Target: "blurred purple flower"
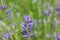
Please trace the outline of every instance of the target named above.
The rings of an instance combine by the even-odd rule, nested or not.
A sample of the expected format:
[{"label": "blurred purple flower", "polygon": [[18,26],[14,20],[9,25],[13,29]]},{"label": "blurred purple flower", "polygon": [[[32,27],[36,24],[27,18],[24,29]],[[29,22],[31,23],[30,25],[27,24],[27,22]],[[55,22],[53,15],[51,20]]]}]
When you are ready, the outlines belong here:
[{"label": "blurred purple flower", "polygon": [[12,20],[13,18],[12,10],[11,9],[7,9],[5,12],[8,19],[8,20]]},{"label": "blurred purple flower", "polygon": [[7,14],[13,11],[10,9],[6,9],[8,10],[5,10],[6,15]]},{"label": "blurred purple flower", "polygon": [[2,5],[1,7],[0,5],[0,9],[6,9],[7,7],[7,5]]},{"label": "blurred purple flower", "polygon": [[9,34],[5,33],[7,34],[3,34],[4,39],[5,38],[8,38],[9,36]]},{"label": "blurred purple flower", "polygon": [[47,32],[46,37],[49,38],[51,37],[49,32],[48,34]]},{"label": "blurred purple flower", "polygon": [[47,14],[49,16],[50,15],[50,11],[49,10],[45,10],[44,13],[45,17]]},{"label": "blurred purple flower", "polygon": [[55,40],[60,40],[60,34],[57,35],[56,33]]},{"label": "blurred purple flower", "polygon": [[60,9],[57,9],[56,12],[57,18],[60,18]]},{"label": "blurred purple flower", "polygon": [[60,18],[60,13],[56,15],[58,16],[56,17]]},{"label": "blurred purple flower", "polygon": [[2,9],[2,6],[0,6],[0,9]]},{"label": "blurred purple flower", "polygon": [[55,5],[57,5],[56,12],[57,18],[60,18],[60,2],[56,2],[58,3]]},{"label": "blurred purple flower", "polygon": [[30,17],[31,16],[24,16],[25,21],[29,22],[31,20]]},{"label": "blurred purple flower", "polygon": [[8,40],[8,37],[9,39],[12,35],[12,32],[8,33],[2,35],[2,40]]},{"label": "blurred purple flower", "polygon": [[60,2],[57,2],[56,5],[59,6],[60,6]]},{"label": "blurred purple flower", "polygon": [[27,38],[32,36],[32,34],[30,34],[31,29],[32,31],[32,26],[33,24],[31,18],[30,20],[30,16],[24,16],[25,21],[22,25],[22,26],[24,30],[21,32],[24,36],[24,38]]},{"label": "blurred purple flower", "polygon": [[25,30],[26,28],[26,24],[24,23],[23,22],[22,26]]},{"label": "blurred purple flower", "polygon": [[2,40],[8,40],[9,36],[9,34],[5,33],[7,34],[3,34],[2,36]]},{"label": "blurred purple flower", "polygon": [[3,5],[2,8],[2,9],[6,9],[7,7],[7,5]]},{"label": "blurred purple flower", "polygon": [[57,13],[60,13],[60,8],[56,8]]},{"label": "blurred purple flower", "polygon": [[24,35],[24,38],[26,38],[34,36],[34,34],[27,34],[29,35]]}]

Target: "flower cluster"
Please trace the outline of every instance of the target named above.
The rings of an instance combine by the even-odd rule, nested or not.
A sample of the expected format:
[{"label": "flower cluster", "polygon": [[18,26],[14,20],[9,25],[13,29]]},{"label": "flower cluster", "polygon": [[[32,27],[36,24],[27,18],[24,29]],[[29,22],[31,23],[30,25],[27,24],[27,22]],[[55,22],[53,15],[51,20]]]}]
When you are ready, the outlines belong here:
[{"label": "flower cluster", "polygon": [[8,40],[12,35],[12,33],[7,33],[2,35],[2,40]]},{"label": "flower cluster", "polygon": [[6,9],[7,7],[7,5],[2,5],[1,7],[0,5],[0,9]]},{"label": "flower cluster", "polygon": [[24,30],[21,32],[24,36],[24,38],[26,38],[30,37],[34,35],[33,32],[31,35],[30,33],[32,29],[32,19],[31,21],[30,16],[24,16],[25,21],[22,25],[22,26]]},{"label": "flower cluster", "polygon": [[60,34],[56,35],[55,36],[55,40],[60,40]]},{"label": "flower cluster", "polygon": [[57,2],[56,5],[58,7],[60,7],[60,2]]},{"label": "flower cluster", "polygon": [[47,8],[44,12],[45,17],[46,16],[49,16],[50,14],[50,12]]},{"label": "flower cluster", "polygon": [[6,10],[5,11],[6,15],[8,19],[8,20],[12,20],[13,19],[12,10],[10,9]]},{"label": "flower cluster", "polygon": [[60,18],[60,2],[57,2],[56,6],[57,6],[56,10],[57,16],[57,18]]}]

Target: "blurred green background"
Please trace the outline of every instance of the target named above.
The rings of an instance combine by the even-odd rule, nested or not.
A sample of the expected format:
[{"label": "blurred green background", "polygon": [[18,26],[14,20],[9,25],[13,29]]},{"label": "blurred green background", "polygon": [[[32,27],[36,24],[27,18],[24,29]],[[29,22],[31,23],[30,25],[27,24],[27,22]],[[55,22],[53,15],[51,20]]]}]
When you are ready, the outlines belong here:
[{"label": "blurred green background", "polygon": [[[55,10],[56,9],[56,0],[0,0],[0,5],[4,5],[5,4],[7,5],[7,9],[12,9],[12,15],[13,15],[13,19],[12,20],[8,20],[7,16],[6,16],[5,10],[0,10],[0,40],[3,40],[1,39],[2,38],[2,35],[3,33],[8,33],[10,30],[13,30],[13,34],[12,37],[9,40],[28,40],[28,39],[24,39],[22,34],[21,34],[21,31],[22,31],[22,26],[21,26],[22,22],[24,22],[24,20],[23,17],[24,15],[30,15],[31,19],[33,20],[33,28],[32,28],[32,33],[34,33],[34,36],[32,37],[29,40],[54,40],[53,34],[54,34],[54,32],[56,32],[55,29],[53,28],[52,23],[55,20],[56,17],[56,14],[55,13],[57,12]],[[48,8],[51,12],[50,13],[51,13],[51,17],[50,16],[44,16],[44,10]],[[47,18],[47,20],[44,20],[45,18]],[[47,35],[51,37],[47,37]],[[48,20],[49,17],[49,20]],[[10,28],[10,27],[12,27]],[[46,34],[48,34],[46,35]],[[46,4],[47,3],[47,4]],[[50,20],[50,21],[49,21]],[[49,22],[48,22],[49,21]],[[16,23],[16,24],[15,23]],[[15,25],[14,25],[15,24]],[[16,25],[16,26],[15,25]],[[58,33],[58,32],[57,32]]]}]

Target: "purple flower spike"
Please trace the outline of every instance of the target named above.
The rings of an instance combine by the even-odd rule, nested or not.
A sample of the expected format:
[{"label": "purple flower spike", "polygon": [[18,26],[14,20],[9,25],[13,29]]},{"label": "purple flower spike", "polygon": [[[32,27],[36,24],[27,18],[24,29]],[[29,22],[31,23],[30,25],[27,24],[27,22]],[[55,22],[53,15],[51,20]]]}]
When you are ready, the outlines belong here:
[{"label": "purple flower spike", "polygon": [[32,37],[33,35],[34,34],[30,34],[30,33],[32,29],[32,24],[33,26],[32,19],[31,21],[30,16],[24,16],[25,21],[22,26],[24,30],[21,32],[24,36],[24,38]]}]

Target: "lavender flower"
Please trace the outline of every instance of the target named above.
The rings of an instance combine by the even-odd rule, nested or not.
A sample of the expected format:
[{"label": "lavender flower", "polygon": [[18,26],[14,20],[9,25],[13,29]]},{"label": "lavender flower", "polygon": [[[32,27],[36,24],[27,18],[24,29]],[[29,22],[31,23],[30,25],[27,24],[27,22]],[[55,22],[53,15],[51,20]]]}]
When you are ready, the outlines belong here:
[{"label": "lavender flower", "polygon": [[60,34],[59,34],[55,36],[55,40],[60,40]]},{"label": "lavender flower", "polygon": [[6,9],[7,7],[7,5],[2,5],[1,7],[0,5],[0,9]]},{"label": "lavender flower", "polygon": [[4,12],[7,14],[13,11],[10,9],[8,9]]},{"label": "lavender flower", "polygon": [[56,5],[59,6],[60,6],[60,2],[57,2]]},{"label": "lavender flower", "polygon": [[7,34],[3,34],[2,39],[3,40],[8,40],[9,36],[9,34],[5,33]]},{"label": "lavender flower", "polygon": [[24,36],[24,38],[32,37],[34,34],[30,34],[30,33],[32,29],[32,19],[31,21],[30,16],[24,16],[25,21],[22,25],[22,26],[24,30],[21,32]]},{"label": "lavender flower", "polygon": [[44,13],[45,17],[47,14],[49,16],[50,15],[49,11],[50,12],[49,10],[45,10]]},{"label": "lavender flower", "polygon": [[25,21],[29,22],[30,20],[31,22],[30,16],[24,16]]},{"label": "lavender flower", "polygon": [[23,38],[28,38],[28,36],[31,37],[35,35],[33,34],[28,34],[23,36],[25,37]]},{"label": "lavender flower", "polygon": [[8,40],[8,37],[9,39],[12,35],[12,32],[7,33],[2,35],[2,40]]},{"label": "lavender flower", "polygon": [[49,38],[51,37],[49,32],[48,34],[47,32],[46,37]]},{"label": "lavender flower", "polygon": [[12,20],[13,19],[12,10],[10,9],[8,10],[5,11],[5,12],[8,19],[8,20]]},{"label": "lavender flower", "polygon": [[57,18],[60,18],[60,12],[58,15],[57,13]]},{"label": "lavender flower", "polygon": [[56,11],[57,18],[60,18],[60,8],[57,8]]},{"label": "lavender flower", "polygon": [[6,9],[7,7],[7,5],[3,5],[2,8],[2,9]]},{"label": "lavender flower", "polygon": [[56,12],[57,18],[60,18],[60,8],[56,8]]},{"label": "lavender flower", "polygon": [[56,5],[57,6],[56,10],[59,14],[60,12],[60,2],[57,2]]}]

